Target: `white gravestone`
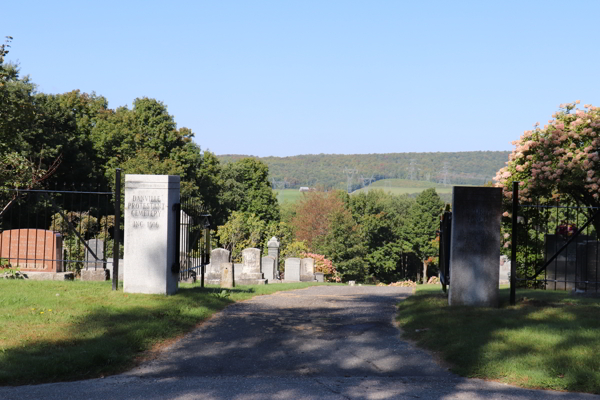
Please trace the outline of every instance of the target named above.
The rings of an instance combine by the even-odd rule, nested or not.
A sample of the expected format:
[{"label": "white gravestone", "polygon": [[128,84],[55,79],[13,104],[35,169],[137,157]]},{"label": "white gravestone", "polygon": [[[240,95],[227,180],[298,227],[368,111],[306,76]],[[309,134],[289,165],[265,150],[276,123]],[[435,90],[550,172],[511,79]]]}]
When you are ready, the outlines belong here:
[{"label": "white gravestone", "polygon": [[160,294],[173,294],[177,292],[178,286],[178,272],[172,268],[177,265],[179,249],[176,249],[176,212],[173,206],[180,201],[180,176],[158,175],[133,175],[127,174],[125,178],[125,218],[124,257],[127,262],[127,267],[124,272],[124,292],[135,293]]},{"label": "white gravestone", "polygon": [[257,248],[247,248],[242,251],[242,263],[239,278],[236,275],[236,283],[243,285],[264,284],[265,280],[261,271],[261,250]]},{"label": "white gravestone", "polygon": [[301,265],[300,280],[303,281],[313,281],[315,280],[314,273],[314,259],[312,258],[305,258],[301,259]]},{"label": "white gravestone", "polygon": [[267,255],[273,257],[275,260],[275,274],[274,278],[279,279],[279,253],[280,243],[277,238],[274,235],[267,243],[267,247],[268,251]]},{"label": "white gravestone", "polygon": [[235,287],[234,270],[234,264],[229,262],[224,262],[218,265],[221,272],[220,283],[220,288],[231,288]]},{"label": "white gravestone", "polygon": [[207,284],[219,284],[221,277],[221,263],[230,263],[230,251],[222,248],[218,248],[211,251],[210,262],[206,267],[205,282]]},{"label": "white gravestone", "polygon": [[264,277],[268,282],[272,282],[276,279],[275,258],[271,256],[267,256],[262,258],[262,272]]},{"label": "white gravestone", "polygon": [[301,262],[301,258],[286,258],[285,261],[285,275],[284,273],[285,282],[299,282],[300,280]]}]

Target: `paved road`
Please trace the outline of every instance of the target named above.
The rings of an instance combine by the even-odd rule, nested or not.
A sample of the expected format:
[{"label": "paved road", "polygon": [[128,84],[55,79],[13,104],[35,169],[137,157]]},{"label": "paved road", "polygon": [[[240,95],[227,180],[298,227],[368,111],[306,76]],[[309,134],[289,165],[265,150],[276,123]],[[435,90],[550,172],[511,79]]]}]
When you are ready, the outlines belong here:
[{"label": "paved road", "polygon": [[395,304],[408,296],[412,290],[406,288],[322,286],[264,296],[232,305],[162,353],[160,357],[124,374],[103,379],[0,389],[0,399],[182,399],[228,399],[251,400],[258,399],[478,399],[600,399],[600,396],[581,394],[526,390],[492,382],[457,377],[435,363],[428,354],[401,340],[393,322]]}]

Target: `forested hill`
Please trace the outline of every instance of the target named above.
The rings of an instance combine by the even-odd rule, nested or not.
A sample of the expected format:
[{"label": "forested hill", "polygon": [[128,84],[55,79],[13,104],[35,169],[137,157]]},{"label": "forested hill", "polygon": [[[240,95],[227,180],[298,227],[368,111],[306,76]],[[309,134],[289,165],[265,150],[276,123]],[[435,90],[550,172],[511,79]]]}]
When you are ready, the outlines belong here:
[{"label": "forested hill", "polygon": [[473,151],[466,152],[404,153],[370,154],[338,155],[332,154],[302,155],[287,157],[258,157],[243,155],[223,155],[217,156],[222,163],[233,162],[245,157],[257,158],[268,165],[270,173],[269,179],[279,184],[280,189],[284,181],[289,188],[322,186],[326,188],[346,188],[349,175],[352,187],[359,187],[364,179],[366,183],[371,176],[375,180],[394,178],[422,180],[452,184],[468,184],[479,185],[491,180],[497,170],[504,166],[510,152],[506,151]]}]

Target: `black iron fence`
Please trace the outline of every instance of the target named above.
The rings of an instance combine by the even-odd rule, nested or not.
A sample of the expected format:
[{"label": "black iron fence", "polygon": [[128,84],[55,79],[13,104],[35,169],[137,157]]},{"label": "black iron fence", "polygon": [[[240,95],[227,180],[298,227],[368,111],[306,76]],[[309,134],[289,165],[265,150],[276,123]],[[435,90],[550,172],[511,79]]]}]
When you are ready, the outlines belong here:
[{"label": "black iron fence", "polygon": [[114,192],[98,186],[87,184],[58,189],[30,190],[0,189],[0,268],[17,268],[22,272],[64,272],[71,271],[77,273],[84,269],[106,268],[106,258],[113,258],[113,289],[116,289],[118,274],[118,260],[121,252],[120,235],[120,170],[117,170],[116,177],[117,186]]},{"label": "black iron fence", "polygon": [[178,228],[176,244],[179,257],[179,279],[182,281],[197,278],[203,288],[204,284],[205,267],[210,261],[210,238],[211,216],[204,208],[202,204],[199,200],[190,198],[183,198],[180,203],[178,213]]},{"label": "black iron fence", "polygon": [[514,291],[517,286],[553,290],[572,290],[582,292],[598,292],[600,286],[599,271],[600,253],[597,227],[595,222],[600,214],[598,207],[589,207],[570,201],[560,201],[558,196],[554,201],[538,204],[518,204],[518,182],[513,187],[513,202],[510,234],[505,235],[510,238],[511,256],[511,303],[514,303]]}]

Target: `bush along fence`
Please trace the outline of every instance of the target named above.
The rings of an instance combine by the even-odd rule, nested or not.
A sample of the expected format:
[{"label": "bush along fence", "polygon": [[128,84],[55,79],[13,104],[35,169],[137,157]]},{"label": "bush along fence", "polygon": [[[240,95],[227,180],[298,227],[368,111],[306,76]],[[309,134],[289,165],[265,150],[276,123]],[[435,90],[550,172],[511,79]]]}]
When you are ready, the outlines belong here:
[{"label": "bush along fence", "polygon": [[72,275],[91,276],[95,274],[104,276],[107,272],[107,258],[112,257],[115,261],[109,267],[114,271],[113,290],[118,286],[118,256],[121,252],[120,236],[120,170],[116,170],[116,191],[112,191],[97,185],[81,185],[77,187],[65,185],[59,189],[0,189],[0,268],[6,269],[33,276],[44,276],[50,279],[64,279]]},{"label": "bush along fence", "polygon": [[600,226],[600,208],[583,206],[571,201],[560,201],[560,195],[551,200],[534,204],[519,204],[518,182],[513,182],[512,216],[507,212],[503,215],[506,219],[510,218],[510,233],[505,231],[505,248],[511,247],[511,304],[515,304],[515,290],[516,286],[552,290],[570,290],[578,292],[598,292],[600,285],[600,247],[598,236],[598,230]]}]

